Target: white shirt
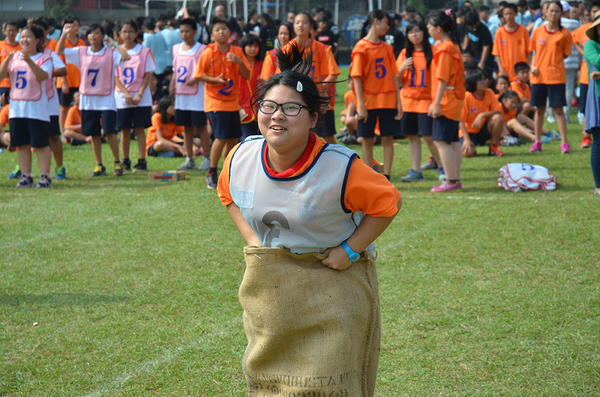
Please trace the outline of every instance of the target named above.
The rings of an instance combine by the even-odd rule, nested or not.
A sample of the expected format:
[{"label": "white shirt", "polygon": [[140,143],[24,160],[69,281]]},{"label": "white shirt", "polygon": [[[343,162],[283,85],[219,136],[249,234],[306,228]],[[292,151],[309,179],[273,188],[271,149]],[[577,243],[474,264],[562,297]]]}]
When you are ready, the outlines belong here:
[{"label": "white shirt", "polygon": [[[119,92],[115,90],[115,97],[117,109],[121,109],[139,107],[151,107],[153,103],[152,95],[148,86],[147,86],[138,105],[130,105],[125,102],[125,95],[123,92]],[[156,66],[152,57],[149,53],[146,59],[145,73],[150,73],[156,71]],[[126,52],[131,55],[135,55],[139,54],[142,49],[142,45],[138,44],[132,49]],[[130,92],[131,96],[134,97],[137,95],[137,92]]]},{"label": "white shirt", "polygon": [[[44,82],[42,80],[41,85],[42,94],[39,100],[35,101],[23,101],[15,100],[11,98],[9,112],[9,119],[16,118],[22,118],[35,119],[47,122],[50,122],[50,117],[48,105],[48,99]],[[52,75],[53,66],[53,62],[45,62],[39,67],[50,76]],[[39,53],[34,56],[30,58],[35,61],[44,54]]]},{"label": "white shirt", "polygon": [[[85,95],[81,94],[80,97],[79,110],[111,110],[116,111],[116,105],[115,96],[111,94],[104,96]],[[66,61],[66,63],[76,65],[79,69],[79,47],[72,48],[65,48],[64,52]],[[114,78],[117,74],[116,70],[118,66],[122,66],[121,54],[116,48],[113,52],[113,77],[110,82],[111,83],[113,93],[115,88]],[[87,47],[87,54],[94,56],[103,56],[107,48],[103,48],[97,53],[92,52],[91,47]],[[108,84],[109,82],[103,82],[104,84]]]},{"label": "white shirt", "polygon": [[[201,81],[198,85],[198,92],[194,95],[176,95],[175,100],[175,110],[196,111],[204,111],[204,85]],[[179,54],[182,55],[192,56],[199,50],[200,43],[196,42],[193,48],[187,51],[183,51],[182,46],[179,46]],[[174,70],[173,79],[177,79],[177,71]],[[173,54],[175,58],[178,54]]]},{"label": "white shirt", "polygon": [[[59,103],[58,96],[55,84],[53,83],[54,94],[53,98],[49,99],[49,112],[50,116],[59,116],[60,113],[59,108]],[[67,67],[57,54],[53,51],[51,51],[52,62],[54,70]]]}]

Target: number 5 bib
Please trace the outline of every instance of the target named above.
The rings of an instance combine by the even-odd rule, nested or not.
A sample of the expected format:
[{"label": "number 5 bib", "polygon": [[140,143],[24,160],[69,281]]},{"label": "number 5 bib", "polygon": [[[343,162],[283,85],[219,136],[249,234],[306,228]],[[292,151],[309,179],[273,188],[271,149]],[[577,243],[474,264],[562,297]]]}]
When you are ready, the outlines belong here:
[{"label": "number 5 bib", "polygon": [[[24,60],[20,59],[21,52],[17,52],[14,56],[9,65],[8,70],[12,89],[10,95],[12,100],[25,101],[39,101],[42,95],[42,87],[41,83]],[[36,65],[40,66],[44,63],[51,60],[49,56],[42,54],[42,56],[33,61]]]},{"label": "number 5 bib", "polygon": [[80,91],[82,95],[101,96],[107,96],[111,94],[113,90],[113,48],[106,48],[102,50],[103,54],[95,55],[88,54],[88,46],[79,46],[79,62],[81,77]]},{"label": "number 5 bib", "polygon": [[[147,47],[141,47],[139,54],[130,54],[130,60],[124,62],[122,66],[117,66],[117,76],[122,81],[129,92],[137,92],[142,85],[143,79],[145,74],[147,57],[150,51]],[[117,92],[122,92],[118,86],[116,88]]]}]

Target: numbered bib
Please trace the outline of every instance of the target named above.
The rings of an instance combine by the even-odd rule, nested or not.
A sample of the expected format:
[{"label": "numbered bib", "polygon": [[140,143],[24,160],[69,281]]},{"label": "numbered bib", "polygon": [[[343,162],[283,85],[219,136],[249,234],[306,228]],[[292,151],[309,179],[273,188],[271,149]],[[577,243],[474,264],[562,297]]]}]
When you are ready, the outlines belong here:
[{"label": "numbered bib", "polygon": [[79,46],[79,59],[81,78],[80,91],[82,95],[101,96],[107,96],[111,94],[113,90],[113,48],[105,48],[103,55],[89,55],[87,51],[89,47],[85,46]]},{"label": "numbered bib", "polygon": [[199,88],[199,84],[195,84],[189,87],[186,83],[193,78],[194,72],[199,59],[206,46],[200,43],[196,51],[193,55],[184,55],[180,54],[181,43],[173,46],[173,64],[175,83],[175,91],[176,95],[194,95],[198,93]]},{"label": "numbered bib", "polygon": [[[122,81],[129,92],[137,92],[142,85],[144,76],[145,74],[147,58],[150,52],[148,48],[142,46],[140,52],[137,54],[130,54],[131,56],[130,60],[124,62],[122,66],[117,67],[117,72],[118,78]],[[117,85],[116,89],[118,92],[122,92]]]},{"label": "numbered bib", "polygon": [[[9,64],[8,71],[12,89],[10,95],[12,100],[25,101],[37,101],[41,99],[42,95],[42,87],[41,83],[24,60],[20,59],[21,52],[17,52]],[[42,56],[33,61],[39,66],[52,59],[47,55],[42,53]]]}]

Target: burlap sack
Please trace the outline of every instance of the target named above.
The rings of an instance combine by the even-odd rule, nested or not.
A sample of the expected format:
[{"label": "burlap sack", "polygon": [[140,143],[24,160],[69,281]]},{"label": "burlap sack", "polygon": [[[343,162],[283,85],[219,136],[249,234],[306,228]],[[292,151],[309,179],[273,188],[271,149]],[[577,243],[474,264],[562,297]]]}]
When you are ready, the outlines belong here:
[{"label": "burlap sack", "polygon": [[374,258],[368,254],[344,271],[332,270],[320,263],[324,255],[310,253],[298,255],[281,248],[266,248],[246,247],[244,251],[247,267],[240,289],[240,301],[244,311],[244,325],[248,343],[242,364],[248,387],[248,396],[319,397],[350,397],[374,395],[380,348],[380,309],[377,277]]}]

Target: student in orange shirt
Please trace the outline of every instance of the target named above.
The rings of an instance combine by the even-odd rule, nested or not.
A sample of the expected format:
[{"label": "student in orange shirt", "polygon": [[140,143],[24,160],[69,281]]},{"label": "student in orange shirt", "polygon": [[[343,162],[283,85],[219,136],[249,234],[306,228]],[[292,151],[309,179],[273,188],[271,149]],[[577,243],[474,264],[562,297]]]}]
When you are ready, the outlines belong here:
[{"label": "student in orange shirt", "polygon": [[563,59],[570,55],[573,40],[569,31],[561,26],[561,18],[563,11],[561,1],[551,1],[548,7],[547,16],[548,24],[541,26],[534,30],[531,41],[531,52],[536,52],[532,55],[531,66],[531,93],[532,97],[531,105],[536,107],[535,118],[535,132],[536,140],[529,150],[531,152],[542,152],[541,138],[547,98],[549,100],[549,105],[553,108],[561,138],[561,153],[570,153],[571,149],[567,141],[567,135],[566,118],[563,107],[567,105],[565,82],[566,84],[566,71]]},{"label": "student in orange shirt", "polygon": [[380,10],[373,10],[368,16],[363,26],[362,38],[352,50],[350,72],[353,81],[358,103],[358,121],[357,136],[362,138],[362,152],[364,163],[373,166],[373,147],[375,143],[375,128],[378,120],[380,124],[381,142],[384,149],[384,158],[383,173],[389,181],[393,159],[393,136],[399,129],[399,121],[402,117],[402,109],[398,90],[399,82],[398,76],[399,72],[396,64],[392,46],[379,39],[389,30],[389,19],[388,14]]},{"label": "student in orange shirt", "polygon": [[[15,39],[18,32],[18,27],[16,22],[6,22],[3,26],[3,33],[6,39],[0,42],[0,63],[3,62],[7,55],[11,52],[15,52],[21,49],[20,45]],[[1,95],[8,91],[11,87],[9,78],[5,78],[0,80],[0,95]]]},{"label": "student in orange shirt", "polygon": [[483,73],[480,69],[474,69],[466,76],[466,85],[467,93],[465,98],[461,116],[461,120],[459,124],[460,130],[459,134],[461,143],[462,153],[464,157],[473,157],[476,153],[476,146],[484,146],[490,140],[489,156],[505,156],[499,147],[499,143],[505,126],[504,120],[498,108],[498,100],[492,90],[487,87],[487,81]]},{"label": "student in orange shirt", "polygon": [[[10,131],[4,131],[4,127],[9,124],[9,112],[10,106],[8,102],[8,96],[10,91],[6,91],[6,92],[0,95],[0,100],[2,105],[2,109],[0,111],[0,146],[5,147],[10,147]],[[15,170],[14,173],[20,172]],[[14,178],[9,177],[9,179],[14,179]]]},{"label": "student in orange shirt", "polygon": [[[509,90],[499,96],[499,104],[498,109],[505,122],[505,127],[503,136],[510,135],[514,136],[516,135],[521,136],[529,140],[534,141],[535,137],[532,132],[534,125],[533,120],[518,112],[519,96],[515,91]],[[525,124],[528,128],[524,127]]]},{"label": "student in orange shirt", "polygon": [[72,146],[78,146],[87,143],[91,144],[92,138],[91,136],[86,136],[81,133],[81,113],[79,109],[79,102],[80,96],[79,92],[75,92],[73,96],[73,106],[71,106],[67,114],[65,122],[65,129],[63,134],[65,138],[67,138]]},{"label": "student in orange shirt", "polygon": [[425,141],[437,164],[441,164],[438,151],[431,138],[431,131],[432,119],[426,114],[432,102],[431,91],[431,63],[433,59],[433,54],[425,21],[410,21],[406,29],[406,33],[408,40],[405,47],[398,56],[397,63],[401,77],[400,90],[400,96],[403,112],[403,116],[401,120],[401,130],[404,135],[408,135],[410,148],[412,169],[402,180],[407,182],[424,180],[420,165],[422,152],[420,137]]},{"label": "student in orange shirt", "polygon": [[503,8],[503,15],[505,24],[496,31],[492,53],[496,58],[498,69],[498,73],[508,77],[509,81],[515,80],[514,65],[520,62],[529,62],[529,41],[530,43],[529,34],[526,27],[515,22],[515,18],[518,14],[517,5],[510,3]]},{"label": "student in orange shirt", "polygon": [[464,67],[459,46],[458,35],[454,14],[452,10],[434,11],[430,14],[427,27],[430,35],[435,40],[440,42],[435,49],[433,61],[431,65],[433,103],[429,106],[428,115],[434,119],[432,123],[432,139],[437,147],[440,154],[440,159],[447,178],[442,184],[432,188],[431,192],[446,192],[462,188],[460,177],[462,154],[458,134],[458,126],[464,104],[465,92]]},{"label": "student in orange shirt", "polygon": [[586,62],[583,58],[585,44],[589,39],[585,32],[589,29],[593,22],[593,18],[600,9],[600,1],[597,0],[591,3],[590,12],[592,21],[581,26],[572,33],[573,41],[573,45],[580,54],[583,60],[582,59],[580,70],[580,81],[579,79],[580,93],[578,103],[579,112],[583,115],[582,123],[583,127],[583,136],[581,146],[581,148],[590,148],[592,144],[591,135],[585,131],[585,111],[587,95],[589,83],[589,70]]},{"label": "student in orange shirt", "polygon": [[187,155],[184,146],[184,140],[178,136],[184,132],[184,127],[175,125],[174,119],[175,111],[175,103],[173,97],[169,96],[165,96],[158,101],[156,113],[152,117],[152,125],[148,130],[148,134],[146,142],[146,148],[148,156],[166,157],[183,156]]},{"label": "student in orange shirt", "polygon": [[[268,80],[271,76],[275,74],[277,70],[276,51],[278,49],[272,49],[267,52],[264,58],[263,64],[260,75],[260,80],[264,81]],[[294,31],[292,25],[288,23],[283,23],[278,27],[277,38],[279,43],[279,47],[284,47],[290,40],[294,38]]]},{"label": "student in orange shirt", "polygon": [[261,50],[261,43],[259,38],[255,35],[247,34],[240,40],[240,46],[243,50],[246,57],[250,65],[250,78],[246,80],[239,76],[240,96],[240,117],[242,125],[242,141],[249,136],[260,134],[253,111],[251,107],[251,98],[257,87],[259,75],[263,66],[263,61],[256,59]]},{"label": "student in orange shirt", "polygon": [[210,168],[207,177],[207,188],[216,189],[218,180],[217,171],[218,163],[223,152],[228,153],[238,141],[242,135],[239,111],[239,76],[247,80],[250,76],[250,65],[244,54],[242,49],[228,44],[230,33],[227,21],[216,17],[211,20],[209,31],[214,42],[208,45],[200,57],[193,77],[205,83],[205,111],[208,117],[215,138],[211,150]]},{"label": "student in orange shirt", "polygon": [[[61,55],[61,59],[66,63],[67,69],[67,76],[56,79],[56,85],[60,106],[59,120],[61,131],[64,131],[64,125],[67,114],[73,100],[73,94],[79,91],[80,81],[80,72],[78,67],[74,65],[65,62],[65,57]],[[72,24],[73,27],[65,42],[65,48],[72,48],[86,45],[84,41],[77,36],[79,32],[80,24],[80,20],[76,17],[72,15],[68,15],[63,21],[62,27],[63,31],[66,24]]]},{"label": "student in orange shirt", "polygon": [[294,32],[296,37],[289,42],[286,46],[282,47],[284,52],[288,52],[293,42],[304,50],[304,56],[312,55],[312,61],[311,76],[323,94],[330,97],[330,106],[323,108],[324,114],[324,122],[318,127],[317,134],[330,143],[335,143],[335,116],[334,112],[335,100],[335,85],[330,83],[335,83],[340,72],[332,52],[332,48],[323,44],[316,40],[311,38],[317,36],[311,36],[311,29],[316,29],[316,24],[314,20],[308,13],[301,12],[296,15],[294,22]]},{"label": "student in orange shirt", "polygon": [[[356,134],[358,126],[358,119],[357,104],[358,102],[354,91],[352,79],[348,79],[347,85],[349,89],[344,95],[344,99],[345,107],[341,114],[340,120],[347,130],[349,134],[353,139],[349,142],[356,143]],[[347,144],[347,143],[340,141],[343,143]]]}]

